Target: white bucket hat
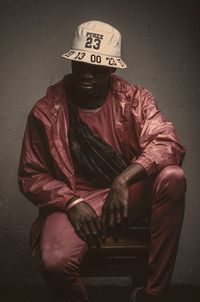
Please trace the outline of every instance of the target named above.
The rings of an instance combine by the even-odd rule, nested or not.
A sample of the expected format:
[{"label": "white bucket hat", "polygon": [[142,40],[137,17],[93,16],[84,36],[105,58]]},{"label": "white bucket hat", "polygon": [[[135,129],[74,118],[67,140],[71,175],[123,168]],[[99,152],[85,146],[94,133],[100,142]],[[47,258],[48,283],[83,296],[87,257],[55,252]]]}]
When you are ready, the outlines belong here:
[{"label": "white bucket hat", "polygon": [[107,66],[117,68],[125,68],[127,67],[121,58],[121,34],[115,28],[110,25],[103,22],[97,21],[89,21],[82,24],[77,27],[72,45],[72,47],[69,51],[62,55],[62,57],[68,59],[76,61],[88,63],[90,64]]}]

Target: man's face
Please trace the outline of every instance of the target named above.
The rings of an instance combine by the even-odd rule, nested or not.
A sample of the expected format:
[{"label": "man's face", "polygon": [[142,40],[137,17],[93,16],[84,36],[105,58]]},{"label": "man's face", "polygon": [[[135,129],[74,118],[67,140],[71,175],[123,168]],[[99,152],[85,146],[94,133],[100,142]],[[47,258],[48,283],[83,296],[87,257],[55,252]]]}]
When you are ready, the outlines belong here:
[{"label": "man's face", "polygon": [[101,92],[103,88],[110,84],[111,74],[116,71],[114,70],[116,69],[104,66],[99,66],[82,62],[72,61],[72,73],[75,84],[77,88],[81,93],[93,96],[97,95]]}]

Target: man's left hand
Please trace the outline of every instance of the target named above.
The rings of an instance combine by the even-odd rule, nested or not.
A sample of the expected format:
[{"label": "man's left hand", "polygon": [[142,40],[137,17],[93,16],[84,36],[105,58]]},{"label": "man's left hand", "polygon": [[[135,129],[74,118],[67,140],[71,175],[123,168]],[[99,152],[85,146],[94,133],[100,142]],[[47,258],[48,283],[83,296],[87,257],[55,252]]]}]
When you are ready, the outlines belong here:
[{"label": "man's left hand", "polygon": [[129,191],[128,186],[122,182],[121,182],[119,178],[116,178],[113,183],[111,187],[111,189],[104,203],[102,210],[102,216],[101,221],[103,233],[106,235],[111,235],[115,241],[118,239],[117,228],[124,219],[127,218],[128,211],[128,207]]}]

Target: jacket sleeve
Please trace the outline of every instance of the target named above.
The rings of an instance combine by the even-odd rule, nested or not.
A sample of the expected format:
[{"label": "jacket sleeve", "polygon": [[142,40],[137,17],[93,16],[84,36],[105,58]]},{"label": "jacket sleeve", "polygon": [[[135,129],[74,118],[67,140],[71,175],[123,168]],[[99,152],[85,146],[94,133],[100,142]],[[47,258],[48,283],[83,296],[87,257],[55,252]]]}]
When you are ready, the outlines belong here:
[{"label": "jacket sleeve", "polygon": [[140,91],[140,113],[142,117],[138,131],[139,144],[142,152],[138,158],[134,162],[142,165],[145,169],[148,175],[158,172],[166,166],[171,165],[181,165],[185,152],[184,147],[180,143],[177,137],[174,127],[171,122],[167,121],[162,114],[159,109],[156,103],[155,98],[148,90],[141,88]]},{"label": "jacket sleeve", "polygon": [[67,201],[75,196],[74,192],[70,188],[68,184],[56,178],[56,174],[53,167],[52,160],[43,125],[40,120],[39,120],[31,113],[28,118],[23,141],[18,175],[18,179],[20,190],[31,202],[40,208],[49,207],[57,207],[64,210],[66,205]]}]

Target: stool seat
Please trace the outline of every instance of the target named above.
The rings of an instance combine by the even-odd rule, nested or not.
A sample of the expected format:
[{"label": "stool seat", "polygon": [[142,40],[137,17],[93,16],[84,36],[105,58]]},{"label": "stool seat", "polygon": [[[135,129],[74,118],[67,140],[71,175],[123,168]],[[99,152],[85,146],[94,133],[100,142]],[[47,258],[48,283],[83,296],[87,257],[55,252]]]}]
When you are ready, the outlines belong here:
[{"label": "stool seat", "polygon": [[140,263],[146,263],[148,258],[150,242],[150,229],[149,225],[143,225],[133,226],[129,227],[125,225],[123,225],[120,230],[119,235],[119,240],[117,241],[113,240],[111,237],[107,238],[102,248],[91,247],[83,261],[80,272],[81,275],[89,277],[94,276],[131,276],[135,275],[135,271]]}]

